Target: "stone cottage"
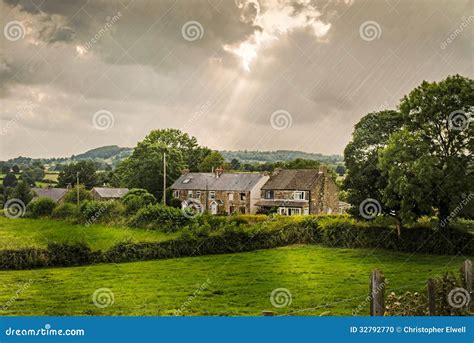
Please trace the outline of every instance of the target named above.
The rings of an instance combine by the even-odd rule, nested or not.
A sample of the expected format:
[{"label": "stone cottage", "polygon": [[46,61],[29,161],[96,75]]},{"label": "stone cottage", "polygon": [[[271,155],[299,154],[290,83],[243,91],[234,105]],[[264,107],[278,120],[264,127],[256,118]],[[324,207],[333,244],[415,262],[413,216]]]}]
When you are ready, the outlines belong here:
[{"label": "stone cottage", "polygon": [[339,212],[338,197],[338,188],[335,182],[327,173],[327,167],[323,166],[319,170],[313,169],[276,170],[268,181],[261,187],[261,200],[256,203],[259,208],[259,212],[266,213],[276,212],[282,215],[321,214],[329,214]]},{"label": "stone cottage", "polygon": [[173,191],[173,197],[180,200],[183,208],[190,207],[201,212],[208,211],[212,214],[252,213],[256,213],[257,208],[256,203],[260,200],[261,188],[268,180],[269,176],[259,173],[224,173],[222,169],[218,169],[212,173],[186,173],[178,178],[171,187]]}]

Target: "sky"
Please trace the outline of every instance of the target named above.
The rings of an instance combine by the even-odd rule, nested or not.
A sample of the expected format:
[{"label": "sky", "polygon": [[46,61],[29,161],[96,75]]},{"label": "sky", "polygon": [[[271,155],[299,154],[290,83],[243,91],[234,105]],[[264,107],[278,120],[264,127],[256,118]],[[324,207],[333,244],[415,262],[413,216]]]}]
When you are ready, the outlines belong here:
[{"label": "sky", "polygon": [[284,149],[329,154],[341,154],[350,140],[354,124],[367,113],[387,109],[396,109],[400,99],[424,80],[438,81],[456,73],[473,78],[474,0],[371,0],[296,1],[224,0],[95,1],[77,0],[0,0],[0,160],[21,156],[35,157],[68,157],[106,144],[133,147],[153,129],[178,128],[197,138],[199,143],[217,150],[271,150]]}]

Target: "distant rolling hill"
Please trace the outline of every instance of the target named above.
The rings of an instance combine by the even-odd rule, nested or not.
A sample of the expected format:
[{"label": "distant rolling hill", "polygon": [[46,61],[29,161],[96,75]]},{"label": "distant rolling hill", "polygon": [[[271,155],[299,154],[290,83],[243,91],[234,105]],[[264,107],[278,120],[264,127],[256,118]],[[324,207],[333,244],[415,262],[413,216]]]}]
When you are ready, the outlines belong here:
[{"label": "distant rolling hill", "polygon": [[[34,159],[21,156],[7,161],[11,165],[17,164],[20,165],[29,165],[35,161],[40,161],[41,163],[54,168],[54,166],[66,164],[80,160],[92,160],[98,163],[98,165],[104,167],[107,165],[114,167],[121,161],[132,154],[133,149],[126,147],[120,147],[116,145],[111,145],[93,149],[77,155],[73,155],[69,157],[55,158],[48,158]],[[343,157],[339,155],[323,155],[323,154],[289,150],[263,151],[247,151],[220,151],[226,160],[230,162],[233,158],[242,163],[271,163],[281,161],[289,161],[298,158],[316,160],[331,165],[343,164]]]}]

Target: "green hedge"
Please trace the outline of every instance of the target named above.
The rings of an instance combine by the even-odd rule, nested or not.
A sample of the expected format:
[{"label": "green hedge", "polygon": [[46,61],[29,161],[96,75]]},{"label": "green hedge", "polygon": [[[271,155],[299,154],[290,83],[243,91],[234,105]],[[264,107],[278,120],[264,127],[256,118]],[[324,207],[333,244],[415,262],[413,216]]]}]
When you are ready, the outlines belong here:
[{"label": "green hedge", "polygon": [[369,225],[345,218],[304,217],[297,219],[273,220],[248,226],[238,222],[225,223],[216,222],[214,227],[208,223],[201,225],[193,224],[181,230],[181,236],[174,240],[152,243],[141,243],[121,242],[105,252],[94,251],[82,244],[71,245],[59,244],[51,244],[45,249],[28,249],[0,251],[0,269],[24,269],[53,266],[64,266],[79,265],[103,262],[121,262],[228,253],[266,249],[295,244],[319,244],[332,247],[359,248],[382,248],[408,252],[440,254],[461,254],[467,256],[474,256],[474,244],[473,235],[467,232],[452,230],[449,237],[428,227],[416,227],[404,230],[399,238],[394,229]]}]

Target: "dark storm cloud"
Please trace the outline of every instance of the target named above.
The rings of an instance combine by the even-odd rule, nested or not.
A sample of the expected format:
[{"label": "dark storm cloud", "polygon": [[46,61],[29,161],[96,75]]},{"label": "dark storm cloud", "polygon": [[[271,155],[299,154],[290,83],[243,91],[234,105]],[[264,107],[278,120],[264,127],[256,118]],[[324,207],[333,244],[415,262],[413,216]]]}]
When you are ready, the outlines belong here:
[{"label": "dark storm cloud", "polygon": [[[0,5],[0,22],[2,30],[10,21],[21,21],[25,29],[23,40],[11,41],[0,35],[0,124],[11,128],[2,138],[1,159],[21,155],[40,156],[64,156],[105,144],[132,146],[153,128],[176,127],[195,135],[201,143],[217,149],[296,149],[326,153],[341,153],[350,138],[353,124],[367,112],[396,107],[400,98],[423,80],[440,80],[451,74],[473,75],[472,54],[473,2],[469,0],[452,2],[420,0],[355,1],[351,0],[325,1],[230,0],[174,1],[105,1],[5,0]],[[105,108],[115,116],[114,127],[106,131],[94,131],[91,121],[93,114]],[[270,123],[272,113],[281,109],[291,114],[292,125],[287,130],[275,130]],[[376,22],[380,27],[380,36],[370,42],[361,38],[360,27],[364,22]],[[183,38],[183,24],[197,21],[203,28],[197,40]],[[27,104],[28,112],[18,117]],[[56,144],[64,139],[68,143]]]}]

